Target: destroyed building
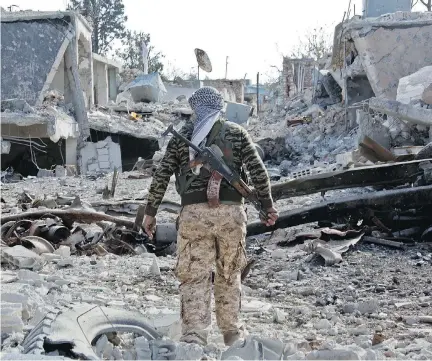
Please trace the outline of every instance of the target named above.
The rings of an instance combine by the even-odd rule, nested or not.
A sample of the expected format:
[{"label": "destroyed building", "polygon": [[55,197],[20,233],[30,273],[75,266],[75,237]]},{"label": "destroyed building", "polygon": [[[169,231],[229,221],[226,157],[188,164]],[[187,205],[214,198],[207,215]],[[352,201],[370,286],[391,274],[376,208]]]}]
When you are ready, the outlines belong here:
[{"label": "destroyed building", "polygon": [[[2,169],[11,168],[25,176],[38,174],[40,169],[50,169],[56,165],[71,166],[83,174],[92,171],[111,171],[115,168],[131,169],[139,156],[150,157],[159,149],[155,137],[154,124],[149,125],[149,129],[130,124],[127,107],[110,115],[93,109],[95,107],[104,107],[116,101],[118,94],[118,77],[121,67],[119,63],[93,53],[91,47],[92,28],[82,16],[74,12],[45,12],[21,11],[2,13],[1,25],[2,29],[1,55],[2,59],[2,111],[1,115],[2,155]],[[153,139],[147,148],[144,139]],[[152,114],[148,109],[144,114]]]},{"label": "destroyed building", "polygon": [[[258,210],[246,201],[247,218],[245,251],[249,261],[241,273],[241,320],[250,336],[227,348],[216,325],[209,328],[209,345],[181,343],[181,309],[175,267],[177,220],[182,208],[173,178],[158,211],[155,235],[151,241],[141,227],[152,172],[128,171],[139,155],[140,165],[160,161],[166,141],[158,143],[157,138],[169,123],[177,129],[193,114],[187,103],[188,91],[198,85],[184,82],[164,83],[170,102],[133,102],[132,94],[124,91],[135,79],[139,85],[135,97],[145,93],[159,96],[163,89],[148,85],[159,77],[133,72],[120,84],[117,104],[111,103],[113,93],[106,91],[108,102],[85,112],[85,122],[77,115],[73,98],[70,108],[54,89],[44,94],[41,105],[15,98],[2,101],[2,137],[9,124],[30,127],[37,134],[48,133],[54,139],[66,137],[66,155],[78,149],[70,140],[81,141],[80,167],[86,175],[58,179],[26,178],[12,184],[2,172],[1,233],[1,359],[204,360],[432,360],[432,246],[432,65],[428,40],[432,13],[387,13],[406,8],[408,1],[370,0],[365,3],[364,18],[348,16],[336,29],[334,53],[316,61],[290,59],[288,69],[270,94],[269,108],[251,117],[247,105],[228,101],[226,112],[246,128],[254,141],[262,145],[262,156],[271,179],[271,194],[280,215],[275,225],[267,228],[259,219]],[[46,150],[58,144],[24,135],[2,139],[2,153],[18,145]],[[61,120],[68,116],[78,125],[78,135],[86,123],[90,134],[69,136]],[[116,68],[115,62],[99,59],[106,69]],[[287,94],[285,80],[288,73],[291,86]],[[3,116],[9,116],[9,123],[3,123]],[[233,88],[224,94],[234,96]],[[44,116],[49,122],[39,125]]]},{"label": "destroyed building", "polygon": [[[75,114],[86,112],[86,108],[93,103],[93,87],[91,41],[91,28],[81,16],[72,12],[38,12],[27,11],[2,13],[1,22],[1,49],[2,67],[1,96],[2,103],[1,124],[1,134],[3,139],[12,143],[8,153],[2,156],[2,169],[11,166],[22,171],[26,175],[30,174],[35,175],[35,155],[32,151],[32,144],[38,150],[48,143],[49,151],[42,151],[54,158],[52,164],[61,164],[58,160],[64,159],[64,163],[76,165],[76,153],[73,149],[77,138],[83,131],[80,126],[85,126],[85,117],[76,121],[72,112],[65,107],[57,107],[58,103],[74,105]],[[42,143],[32,143],[37,138],[41,139]],[[48,159],[45,163],[51,163]]]}]

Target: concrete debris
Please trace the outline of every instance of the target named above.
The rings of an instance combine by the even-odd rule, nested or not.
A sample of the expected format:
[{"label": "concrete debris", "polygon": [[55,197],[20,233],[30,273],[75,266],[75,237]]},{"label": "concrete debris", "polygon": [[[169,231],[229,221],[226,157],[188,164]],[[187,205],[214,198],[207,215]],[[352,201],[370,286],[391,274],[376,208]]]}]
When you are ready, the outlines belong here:
[{"label": "concrete debris", "polygon": [[[30,85],[26,74],[10,73],[2,84],[2,198],[1,207],[2,359],[209,359],[318,359],[432,359],[430,269],[432,254],[428,242],[432,241],[431,195],[432,173],[431,156],[432,97],[430,73],[432,14],[390,11],[407,7],[408,2],[391,7],[384,1],[379,6],[368,2],[364,17],[354,16],[336,27],[332,53],[317,61],[284,57],[279,82],[269,88],[239,79],[162,82],[158,73],[146,74],[137,69],[124,69],[119,80],[119,64],[91,52],[91,29],[82,17],[74,13],[8,12],[2,19],[2,32],[23,46],[23,53],[8,54],[26,69],[30,52],[37,73]],[[250,335],[226,349],[216,325],[209,326],[209,343],[206,347],[180,342],[181,326],[177,280],[175,276],[176,219],[182,207],[172,178],[160,208],[154,242],[150,242],[140,226],[153,171],[162,160],[168,141],[159,136],[172,122],[177,130],[195,117],[186,100],[204,84],[218,88],[228,103],[223,116],[247,128],[270,175],[272,195],[280,214],[276,226],[268,227],[259,222],[256,210],[246,202],[248,218],[246,250],[249,260],[242,272],[241,319]],[[40,36],[51,44],[47,54],[29,51]],[[72,33],[79,39],[77,48],[73,40]]]},{"label": "concrete debris", "polygon": [[404,104],[409,104],[418,100],[422,100],[423,95],[427,88],[432,85],[432,66],[427,66],[422,68],[416,72],[408,76],[401,78],[399,81],[396,100]]},{"label": "concrete debris", "polygon": [[427,87],[425,88],[422,95],[422,99],[421,100],[425,103],[429,105],[432,105],[432,83]]},{"label": "concrete debris", "polygon": [[151,74],[144,74],[140,75],[132,81],[126,86],[124,90],[130,92],[133,99],[135,103],[144,102],[160,102],[167,91],[158,73],[153,73]]},{"label": "concrete debris", "polygon": [[421,125],[428,126],[432,126],[432,109],[429,109],[420,107],[418,108],[408,104],[404,104],[394,100],[390,100],[375,98],[371,98],[369,101],[369,107],[375,110],[389,115],[395,117],[397,117],[408,122]]},{"label": "concrete debris", "polygon": [[2,249],[1,252],[1,257],[2,263],[8,263],[19,268],[30,269],[39,269],[41,266],[41,257],[36,253],[20,245],[15,245],[15,246]]}]

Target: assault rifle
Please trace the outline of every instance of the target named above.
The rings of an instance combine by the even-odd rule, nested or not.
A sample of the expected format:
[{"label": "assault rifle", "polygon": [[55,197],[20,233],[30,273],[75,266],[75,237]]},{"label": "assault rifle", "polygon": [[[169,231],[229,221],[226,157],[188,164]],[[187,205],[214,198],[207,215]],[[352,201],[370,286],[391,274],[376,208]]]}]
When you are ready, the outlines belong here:
[{"label": "assault rifle", "polygon": [[212,173],[216,173],[220,175],[244,197],[249,200],[249,202],[253,204],[259,213],[261,219],[265,220],[269,219],[267,211],[263,209],[260,202],[251,188],[243,181],[239,175],[228,167],[222,158],[222,152],[217,152],[213,147],[205,147],[202,149],[192,143],[186,138],[173,129],[173,125],[170,125],[162,135],[166,136],[170,133],[176,138],[185,143],[197,152],[195,159],[190,166],[202,165]]}]

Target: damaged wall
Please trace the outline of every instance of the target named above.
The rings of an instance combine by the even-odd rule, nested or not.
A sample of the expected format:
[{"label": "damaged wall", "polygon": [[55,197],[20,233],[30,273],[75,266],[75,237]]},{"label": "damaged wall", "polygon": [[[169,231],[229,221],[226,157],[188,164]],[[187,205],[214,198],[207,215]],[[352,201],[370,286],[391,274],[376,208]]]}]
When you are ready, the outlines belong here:
[{"label": "damaged wall", "polygon": [[398,13],[388,14],[375,19],[355,20],[348,23],[346,28],[353,40],[373,91],[377,97],[384,97],[392,100],[396,99],[398,83],[401,78],[411,74],[432,63],[432,13],[423,13],[399,12]]},{"label": "damaged wall", "polygon": [[[208,79],[203,81],[204,86],[210,86],[215,88],[221,92],[224,96],[225,100],[232,101],[239,103],[243,103],[244,99],[244,80],[232,80],[226,79],[210,80]],[[232,95],[229,94],[234,94],[235,98],[236,99],[232,99]],[[229,99],[226,98],[228,93]]]},{"label": "damaged wall", "polygon": [[82,151],[82,170],[83,174],[94,172],[107,172],[112,171],[116,166],[119,171],[131,171],[139,156],[143,159],[152,159],[155,152],[159,150],[159,145],[156,138],[151,138],[144,139],[136,138],[132,135],[120,134],[115,134],[91,129],[90,141],[86,142],[86,146]]},{"label": "damaged wall", "polygon": [[80,169],[82,174],[85,174],[97,172],[108,172],[113,171],[115,167],[122,172],[121,152],[119,144],[112,141],[111,137],[107,137],[104,141],[99,141],[95,143],[91,142],[86,142],[85,147],[81,149]]},{"label": "damaged wall", "polygon": [[31,105],[36,104],[43,89],[47,79],[64,41],[67,37],[69,23],[64,19],[46,19],[34,20],[30,22],[19,21],[13,22],[5,22],[2,13],[1,32],[1,57],[2,69],[1,92],[1,100],[15,98],[24,99]]},{"label": "damaged wall", "polygon": [[284,99],[286,100],[300,92],[306,89],[314,87],[314,79],[315,63],[313,59],[293,59],[288,57],[284,57],[283,59],[282,82],[282,86],[284,90]]},{"label": "damaged wall", "polygon": [[103,106],[107,105],[109,100],[115,101],[117,97],[117,82],[116,78],[119,73],[121,68],[120,64],[108,59],[101,56],[98,54],[92,53],[93,69],[94,97],[94,103],[98,105]]}]

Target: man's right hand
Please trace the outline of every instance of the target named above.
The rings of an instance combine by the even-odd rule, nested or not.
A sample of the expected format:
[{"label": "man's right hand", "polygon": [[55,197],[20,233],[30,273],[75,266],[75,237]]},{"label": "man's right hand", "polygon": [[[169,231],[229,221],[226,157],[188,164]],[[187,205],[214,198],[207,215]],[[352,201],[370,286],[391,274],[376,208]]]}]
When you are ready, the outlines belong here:
[{"label": "man's right hand", "polygon": [[151,241],[153,238],[153,233],[155,230],[156,222],[156,218],[152,216],[146,215],[144,220],[143,225],[145,232]]}]

